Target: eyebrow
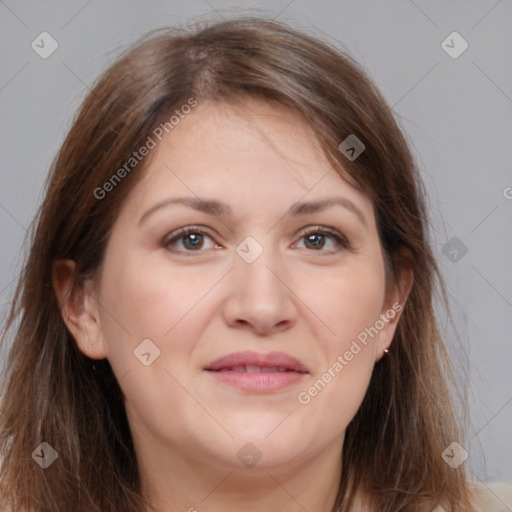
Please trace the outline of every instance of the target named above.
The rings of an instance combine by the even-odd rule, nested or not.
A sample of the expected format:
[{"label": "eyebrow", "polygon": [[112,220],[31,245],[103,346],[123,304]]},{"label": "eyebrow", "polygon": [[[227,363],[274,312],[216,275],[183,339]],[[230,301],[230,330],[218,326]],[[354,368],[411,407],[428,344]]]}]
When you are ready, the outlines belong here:
[{"label": "eyebrow", "polygon": [[[198,197],[178,197],[166,199],[156,204],[146,211],[141,217],[138,222],[139,226],[150,216],[157,211],[174,204],[181,204],[189,207],[195,210],[221,217],[231,217],[233,214],[231,207],[227,204],[213,199],[202,199]],[[293,204],[285,215],[298,216],[321,212],[333,206],[341,206],[353,213],[361,222],[367,228],[367,221],[362,211],[350,199],[343,197],[329,197],[323,199],[306,202],[297,202]]]}]

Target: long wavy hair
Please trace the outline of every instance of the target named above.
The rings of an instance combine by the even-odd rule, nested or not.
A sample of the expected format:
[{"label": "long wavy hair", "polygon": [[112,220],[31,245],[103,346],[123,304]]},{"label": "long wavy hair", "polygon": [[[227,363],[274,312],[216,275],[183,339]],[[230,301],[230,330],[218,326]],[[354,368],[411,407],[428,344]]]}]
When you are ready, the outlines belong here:
[{"label": "long wavy hair", "polygon": [[[414,281],[389,353],[376,364],[366,396],[346,432],[342,456],[343,473],[336,502],[340,510],[350,511],[361,488],[371,495],[377,512],[430,511],[440,504],[453,512],[471,511],[470,493],[463,465],[454,470],[442,459],[442,452],[454,441],[464,444],[454,404],[454,377],[435,312],[435,301],[439,298],[448,307],[444,285],[432,251],[424,186],[405,137],[386,101],[360,66],[350,56],[331,45],[285,24],[257,18],[242,18],[219,23],[204,22],[185,29],[160,29],[147,35],[130,48],[101,75],[84,100],[70,130],[50,169],[44,199],[30,228],[30,247],[2,333],[2,344],[11,346],[4,368],[0,415],[0,509],[31,512],[140,512],[149,508],[140,490],[140,478],[120,388],[107,359],[93,361],[79,351],[62,318],[52,283],[52,266],[59,258],[75,260],[74,292],[100,269],[109,235],[124,198],[141,177],[151,157],[144,159],[102,198],[98,191],[160,125],[191,98],[200,101],[235,102],[250,98],[278,104],[300,115],[309,125],[336,172],[372,199],[389,282],[396,280],[403,265],[412,266]],[[33,461],[32,452],[45,441],[58,452],[58,460],[45,470]],[[365,143],[365,151],[352,162],[338,149],[340,144],[350,133]]]}]

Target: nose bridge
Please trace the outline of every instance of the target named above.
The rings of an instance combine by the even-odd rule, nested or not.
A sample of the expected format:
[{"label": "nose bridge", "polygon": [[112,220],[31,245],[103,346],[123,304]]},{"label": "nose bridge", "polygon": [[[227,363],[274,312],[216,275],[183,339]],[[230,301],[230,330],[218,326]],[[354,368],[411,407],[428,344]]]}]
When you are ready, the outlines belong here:
[{"label": "nose bridge", "polygon": [[286,281],[284,266],[277,247],[271,241],[271,237],[260,237],[261,242],[252,236],[248,236],[237,246],[233,270],[231,276],[229,295],[224,312],[227,322],[232,325],[249,324],[256,330],[262,332],[284,327],[290,324],[296,316],[295,308],[289,290],[285,285]]},{"label": "nose bridge", "polygon": [[281,294],[283,285],[279,279],[275,276],[276,270],[281,273],[283,266],[279,254],[278,248],[273,246],[272,237],[260,235],[257,240],[254,236],[248,236],[237,245],[236,250],[237,256],[235,259],[235,272],[237,281],[243,290],[250,293],[252,291],[260,293]]}]

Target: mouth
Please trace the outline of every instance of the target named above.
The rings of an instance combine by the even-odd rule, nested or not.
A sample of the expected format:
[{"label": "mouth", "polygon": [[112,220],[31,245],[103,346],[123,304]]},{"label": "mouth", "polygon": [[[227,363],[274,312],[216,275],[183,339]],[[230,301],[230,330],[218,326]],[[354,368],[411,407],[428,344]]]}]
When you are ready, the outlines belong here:
[{"label": "mouth", "polygon": [[212,362],[204,369],[216,382],[234,387],[246,391],[261,393],[276,391],[299,382],[309,373],[305,365],[297,359],[284,353],[273,352],[264,354],[253,352],[238,352],[223,357]]},{"label": "mouth", "polygon": [[224,372],[228,371],[244,373],[265,373],[284,372],[295,371],[290,369],[282,367],[271,367],[250,365],[241,366],[222,368],[218,370],[209,370],[214,371]]}]

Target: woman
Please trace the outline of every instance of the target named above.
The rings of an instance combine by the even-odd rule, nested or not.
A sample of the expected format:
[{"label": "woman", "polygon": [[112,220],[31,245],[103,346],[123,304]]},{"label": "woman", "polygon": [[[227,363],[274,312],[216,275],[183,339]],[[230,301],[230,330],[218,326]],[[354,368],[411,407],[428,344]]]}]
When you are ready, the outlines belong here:
[{"label": "woman", "polygon": [[443,287],[429,243],[423,186],[406,143],[385,101],[355,62],[322,42],[272,21],[245,19],[213,25],[191,32],[161,31],[140,42],[107,70],[87,97],[53,165],[44,202],[36,219],[29,258],[19,284],[5,332],[14,331],[1,402],[2,510],[91,511],[263,510],[268,511],[474,511],[464,466],[464,442],[455,417],[451,396],[452,375],[432,306],[437,283]]}]

